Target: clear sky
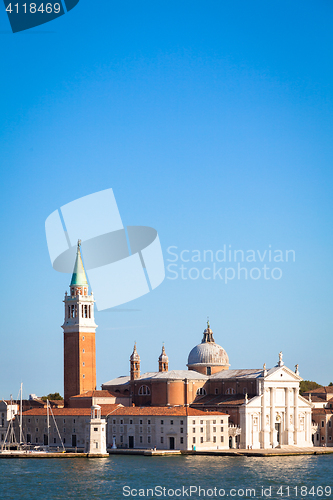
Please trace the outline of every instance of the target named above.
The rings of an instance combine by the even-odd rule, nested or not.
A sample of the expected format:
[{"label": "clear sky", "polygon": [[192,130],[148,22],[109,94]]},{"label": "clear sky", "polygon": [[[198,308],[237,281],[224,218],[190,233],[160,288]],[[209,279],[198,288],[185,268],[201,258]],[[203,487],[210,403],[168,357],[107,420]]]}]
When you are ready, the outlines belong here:
[{"label": "clear sky", "polygon": [[[22,380],[26,395],[63,391],[63,297],[71,278],[52,269],[48,255],[44,227],[46,217],[62,205],[83,196],[112,187],[125,225],[145,225],[157,228],[167,266],[176,258],[167,251],[170,246],[177,247],[178,266],[185,265],[184,280],[167,271],[165,281],[150,294],[110,311],[96,312],[97,385],[128,372],[133,343],[136,339],[142,371],[155,371],[163,340],[171,369],[185,369],[189,350],[200,342],[208,315],[216,341],[227,350],[232,368],[274,367],[282,349],[286,365],[293,369],[298,362],[301,377],[327,385],[333,378],[332,359],[332,147],[333,5],[330,0],[302,1],[267,0],[169,1],[81,1],[71,12],[47,24],[26,32],[12,34],[4,7],[0,8],[1,71],[0,90],[1,244],[1,341],[0,398],[16,397]],[[214,255],[225,248],[267,252],[264,262],[246,262],[247,271],[267,265],[269,279],[213,279],[204,279],[200,273],[206,266],[213,277],[213,265],[237,269],[237,262],[217,262]],[[215,262],[180,262],[180,251],[186,259],[195,251],[212,250]],[[269,263],[267,255],[275,250],[294,250],[295,261]],[[282,270],[281,279],[275,279],[269,274],[274,266]],[[198,268],[199,279],[189,279],[188,268]]]}]

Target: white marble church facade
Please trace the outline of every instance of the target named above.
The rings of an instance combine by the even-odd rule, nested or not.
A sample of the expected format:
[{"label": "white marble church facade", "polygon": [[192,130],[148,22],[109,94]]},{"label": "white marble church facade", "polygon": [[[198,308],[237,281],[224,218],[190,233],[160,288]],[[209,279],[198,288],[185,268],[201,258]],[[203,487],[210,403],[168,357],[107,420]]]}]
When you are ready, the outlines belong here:
[{"label": "white marble church facade", "polygon": [[312,439],[312,428],[311,403],[299,395],[299,384],[302,379],[295,373],[285,366],[284,366],[280,358],[279,365],[269,370],[263,370],[263,375],[258,381],[258,394],[250,399],[246,399],[244,404],[239,406],[240,426],[241,430],[240,439],[240,448],[264,449],[288,446],[307,447],[313,446]]}]

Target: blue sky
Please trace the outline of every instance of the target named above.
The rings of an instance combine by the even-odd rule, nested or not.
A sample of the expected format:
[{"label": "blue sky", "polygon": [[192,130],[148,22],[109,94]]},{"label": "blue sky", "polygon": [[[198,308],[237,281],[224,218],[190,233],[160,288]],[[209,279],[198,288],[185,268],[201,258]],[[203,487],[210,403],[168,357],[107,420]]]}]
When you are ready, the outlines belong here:
[{"label": "blue sky", "polygon": [[[167,248],[174,245],[180,250],[218,250],[224,248],[264,251],[269,248],[295,251],[296,261],[278,264],[283,274],[281,280],[198,280],[166,279],[154,292],[123,306],[137,311],[96,312],[97,385],[127,372],[133,343],[136,339],[143,371],[155,371],[163,340],[173,369],[184,369],[190,349],[200,342],[208,315],[217,342],[227,350],[232,368],[274,366],[282,349],[286,365],[292,368],[298,362],[301,376],[327,385],[333,378],[331,358],[332,346],[332,54],[332,27],[333,7],[331,1],[264,1],[100,2],[81,0],[75,9],[58,19],[30,31],[12,34],[4,8],[0,10],[1,63],[0,100],[0,139],[2,243],[0,253],[2,285],[1,363],[0,398],[17,394],[22,379],[27,393],[63,392],[62,328],[64,295],[71,277],[55,272],[50,265],[43,224],[48,215],[63,204],[102,189],[113,188],[124,225],[148,225],[158,230],[165,259],[170,258]],[[200,271],[205,266],[193,263]]]}]

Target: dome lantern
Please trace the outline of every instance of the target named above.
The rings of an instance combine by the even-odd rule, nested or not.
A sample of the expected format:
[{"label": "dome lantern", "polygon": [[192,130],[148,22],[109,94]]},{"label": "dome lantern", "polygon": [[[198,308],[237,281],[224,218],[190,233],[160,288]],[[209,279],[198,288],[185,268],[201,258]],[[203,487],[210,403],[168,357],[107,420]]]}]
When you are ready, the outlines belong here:
[{"label": "dome lantern", "polygon": [[202,342],[193,348],[189,354],[187,366],[189,370],[193,370],[206,375],[212,375],[212,374],[220,371],[229,369],[229,359],[227,353],[220,345],[216,344],[208,320],[207,327],[203,333],[203,337]]}]

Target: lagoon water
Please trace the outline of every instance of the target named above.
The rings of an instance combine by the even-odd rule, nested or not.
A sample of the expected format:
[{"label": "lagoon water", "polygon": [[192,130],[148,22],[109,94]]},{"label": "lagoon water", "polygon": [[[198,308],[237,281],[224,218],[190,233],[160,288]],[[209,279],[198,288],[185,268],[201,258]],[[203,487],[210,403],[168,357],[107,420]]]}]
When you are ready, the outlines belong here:
[{"label": "lagoon water", "polygon": [[333,499],[333,455],[320,456],[273,457],[267,458],[245,457],[174,456],[170,457],[117,456],[101,459],[0,459],[0,491],[1,499],[19,500],[44,499],[106,499],[115,500],[129,498],[190,498],[194,499],[209,498],[268,498],[272,499],[325,498]]}]

